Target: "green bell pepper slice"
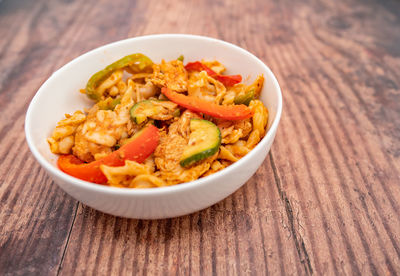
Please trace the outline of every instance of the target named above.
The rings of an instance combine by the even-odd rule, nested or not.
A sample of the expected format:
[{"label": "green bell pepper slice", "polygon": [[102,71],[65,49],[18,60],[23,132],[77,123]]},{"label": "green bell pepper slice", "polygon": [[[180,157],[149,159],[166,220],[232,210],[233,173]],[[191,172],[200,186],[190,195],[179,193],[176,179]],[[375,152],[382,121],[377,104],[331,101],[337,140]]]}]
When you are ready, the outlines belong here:
[{"label": "green bell pepper slice", "polygon": [[237,95],[234,99],[234,103],[237,104],[243,104],[247,106],[250,104],[251,100],[253,100],[255,96],[255,91],[256,90],[252,89],[243,94]]},{"label": "green bell pepper slice", "polygon": [[150,70],[153,64],[152,60],[146,56],[137,52],[136,54],[129,55],[124,57],[109,65],[102,70],[94,74],[89,80],[86,86],[86,95],[91,99],[96,101],[100,101],[102,97],[96,90],[97,87],[114,72],[120,69],[124,69],[125,68],[129,69],[132,73],[136,73],[145,72]]}]

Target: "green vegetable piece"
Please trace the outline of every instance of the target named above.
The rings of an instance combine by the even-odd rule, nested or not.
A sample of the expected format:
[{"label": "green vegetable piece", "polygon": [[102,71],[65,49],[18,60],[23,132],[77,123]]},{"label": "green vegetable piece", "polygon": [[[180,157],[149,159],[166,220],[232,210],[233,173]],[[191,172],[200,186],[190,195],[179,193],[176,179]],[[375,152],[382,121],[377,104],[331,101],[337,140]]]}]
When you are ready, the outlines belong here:
[{"label": "green vegetable piece", "polygon": [[254,89],[252,89],[250,90],[244,94],[237,95],[234,100],[234,103],[237,104],[243,104],[247,106],[250,104],[251,100],[253,100],[255,95],[255,93]]},{"label": "green vegetable piece", "polygon": [[130,114],[132,119],[136,124],[140,124],[144,122],[147,118],[156,114],[157,114],[162,111],[162,107],[152,104],[154,103],[152,102],[156,100],[144,100],[135,104],[130,110]]},{"label": "green vegetable piece", "polygon": [[215,154],[218,151],[221,144],[221,134],[219,129],[216,125],[209,121],[200,119],[191,119],[190,124],[190,128],[191,132],[189,138],[189,145],[185,148],[180,160],[180,165],[183,167],[188,167]]},{"label": "green vegetable piece", "polygon": [[146,73],[152,72],[152,67],[153,63],[151,59],[146,56],[142,54],[133,54],[137,56],[136,57],[131,59],[133,59],[133,61],[129,66],[131,73],[143,73],[148,72]]},{"label": "green vegetable piece", "polygon": [[184,57],[185,56],[181,55],[176,59],[183,62],[184,61]]},{"label": "green vegetable piece", "polygon": [[96,88],[115,71],[120,69],[129,68],[130,71],[134,73],[146,72],[151,70],[153,63],[149,57],[139,53],[126,56],[111,64],[102,70],[94,74],[89,80],[86,86],[86,95],[91,99],[96,101],[100,101],[102,96],[96,92]]},{"label": "green vegetable piece", "polygon": [[108,97],[104,100],[102,100],[97,103],[99,109],[104,110],[114,110],[116,106],[116,105],[120,104],[121,99],[120,98],[116,98],[114,99],[110,97]]}]

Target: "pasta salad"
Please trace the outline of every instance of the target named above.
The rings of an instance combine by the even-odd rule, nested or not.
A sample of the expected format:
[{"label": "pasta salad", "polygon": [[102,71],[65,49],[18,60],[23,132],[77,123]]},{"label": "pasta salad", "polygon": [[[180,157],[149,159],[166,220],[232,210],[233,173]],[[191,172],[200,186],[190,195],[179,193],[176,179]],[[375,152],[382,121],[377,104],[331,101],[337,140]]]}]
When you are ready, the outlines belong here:
[{"label": "pasta salad", "polygon": [[224,65],[217,61],[195,61],[184,64],[182,56],[174,60],[155,63],[145,55],[137,53],[123,57],[92,76],[88,81],[85,89],[80,91],[93,100],[93,106],[86,110],[78,110],[59,121],[48,141],[51,152],[59,155],[57,163],[59,168],[67,174],[86,181],[117,187],[134,188],[149,188],[173,185],[191,181],[217,172],[237,161],[254,148],[265,135],[268,119],[268,110],[258,98],[265,78],[261,74],[249,85],[243,84],[241,75],[226,75]]}]

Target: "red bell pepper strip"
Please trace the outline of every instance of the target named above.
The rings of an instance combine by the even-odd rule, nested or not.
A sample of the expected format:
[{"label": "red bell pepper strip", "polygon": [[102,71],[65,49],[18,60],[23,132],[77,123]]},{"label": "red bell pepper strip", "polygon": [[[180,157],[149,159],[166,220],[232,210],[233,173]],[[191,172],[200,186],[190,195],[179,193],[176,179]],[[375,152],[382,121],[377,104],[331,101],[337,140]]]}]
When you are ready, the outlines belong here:
[{"label": "red bell pepper strip", "polygon": [[186,66],[185,64],[185,69],[188,71],[206,71],[209,76],[214,77],[218,75],[217,73],[202,63],[198,61],[194,62],[189,62]]},{"label": "red bell pepper strip", "polygon": [[224,75],[218,74],[204,64],[198,61],[194,62],[191,62],[186,65],[185,68],[188,71],[206,71],[209,76],[216,79],[222,83],[226,86],[232,86],[242,81],[242,79],[241,75]]},{"label": "red bell pepper strip", "polygon": [[100,169],[100,165],[104,165],[116,167],[117,166],[122,166],[125,164],[125,160],[132,160],[141,163],[149,156],[153,153],[159,142],[159,133],[157,128],[153,125],[149,125],[133,136],[134,138],[130,142],[103,158],[89,163],[85,163],[73,155],[63,155],[58,158],[58,167],[64,172],[70,175],[83,180],[94,183],[103,184],[107,182],[107,179]]},{"label": "red bell pepper strip", "polygon": [[206,101],[202,99],[196,97],[188,96],[174,92],[166,87],[162,87],[161,91],[168,99],[177,104],[188,109],[196,112],[200,112],[211,116],[217,118],[229,120],[239,120],[246,119],[252,117],[253,113],[251,109],[244,105],[229,105],[225,106]]},{"label": "red bell pepper strip", "polygon": [[219,75],[215,78],[219,81],[224,84],[224,86],[228,87],[233,86],[238,83],[239,83],[243,80],[242,79],[241,75]]}]

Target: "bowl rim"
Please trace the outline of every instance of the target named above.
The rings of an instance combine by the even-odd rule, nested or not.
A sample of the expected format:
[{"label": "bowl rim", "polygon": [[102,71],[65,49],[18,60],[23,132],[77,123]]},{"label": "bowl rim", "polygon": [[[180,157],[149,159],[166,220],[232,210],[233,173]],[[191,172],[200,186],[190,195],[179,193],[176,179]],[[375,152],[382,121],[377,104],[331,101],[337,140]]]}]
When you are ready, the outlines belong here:
[{"label": "bowl rim", "polygon": [[[32,153],[41,166],[51,173],[62,179],[66,183],[77,186],[84,189],[100,192],[127,196],[132,195],[137,195],[156,196],[162,194],[166,194],[186,191],[200,186],[208,182],[218,181],[219,178],[226,174],[230,173],[243,164],[251,160],[254,155],[264,148],[268,141],[274,138],[273,136],[276,132],[281,117],[282,109],[282,93],[278,82],[275,76],[268,66],[252,53],[240,47],[228,42],[218,39],[205,36],[186,34],[154,34],[152,35],[146,35],[129,38],[109,43],[91,50],[75,58],[58,69],[43,83],[35,94],[30,103],[26,113],[25,124],[25,134],[28,145]],[[241,52],[246,56],[256,60],[272,78],[273,85],[277,90],[278,98],[276,114],[274,119],[267,133],[256,146],[246,155],[236,162],[220,171],[193,181],[183,183],[169,186],[154,188],[143,189],[123,188],[114,187],[92,183],[71,176],[63,172],[59,169],[55,167],[41,155],[33,142],[32,134],[30,133],[31,119],[31,115],[40,95],[46,88],[51,78],[56,75],[61,74],[68,67],[78,62],[80,58],[91,55],[96,52],[102,51],[113,45],[126,43],[130,41],[137,41],[151,39],[153,38],[186,38],[204,40],[221,44],[228,47],[232,47]]]}]

